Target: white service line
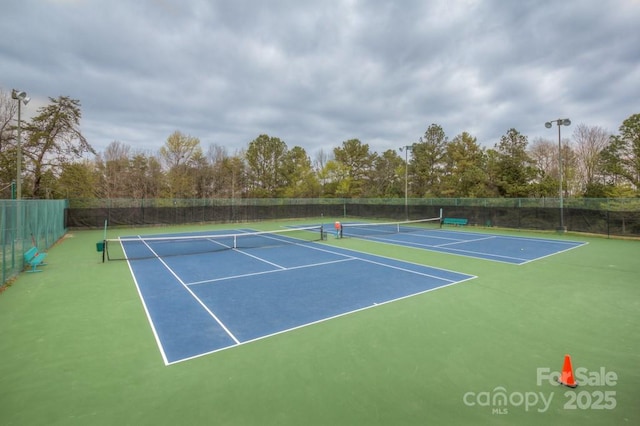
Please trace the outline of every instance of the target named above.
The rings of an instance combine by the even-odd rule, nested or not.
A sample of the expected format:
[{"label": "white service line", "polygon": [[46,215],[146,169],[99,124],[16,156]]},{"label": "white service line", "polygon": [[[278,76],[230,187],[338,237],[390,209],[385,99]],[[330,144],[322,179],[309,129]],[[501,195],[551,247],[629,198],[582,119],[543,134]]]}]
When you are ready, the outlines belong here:
[{"label": "white service line", "polygon": [[274,270],[263,271],[259,272],[236,275],[207,280],[198,281],[185,284],[185,285],[190,286],[195,285],[215,282],[247,277],[255,276],[274,273],[283,272],[293,270],[321,266],[325,265],[338,263],[355,260],[361,260],[357,258],[346,258],[337,260],[305,265],[298,266],[286,268],[281,268]]},{"label": "white service line", "polygon": [[487,237],[479,238],[468,240],[461,240],[449,243],[446,243],[433,246],[434,247],[442,247],[450,245],[458,244],[462,244],[470,242],[474,242],[486,240],[494,239],[498,238],[495,236],[491,236]]},{"label": "white service line", "polygon": [[166,268],[178,281],[206,311],[222,328],[236,344],[241,343],[225,325],[195,294],[183,281],[166,263],[147,243],[146,241],[142,240],[143,242],[148,248]]}]

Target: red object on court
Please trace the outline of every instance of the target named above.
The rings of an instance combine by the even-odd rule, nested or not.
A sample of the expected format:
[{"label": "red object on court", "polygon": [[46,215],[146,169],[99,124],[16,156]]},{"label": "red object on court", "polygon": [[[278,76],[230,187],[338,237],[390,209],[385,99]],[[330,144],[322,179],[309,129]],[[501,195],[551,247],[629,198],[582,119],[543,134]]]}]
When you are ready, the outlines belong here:
[{"label": "red object on court", "polygon": [[571,361],[570,355],[565,355],[562,371],[559,379],[559,383],[568,387],[573,388],[578,387],[574,377]]}]

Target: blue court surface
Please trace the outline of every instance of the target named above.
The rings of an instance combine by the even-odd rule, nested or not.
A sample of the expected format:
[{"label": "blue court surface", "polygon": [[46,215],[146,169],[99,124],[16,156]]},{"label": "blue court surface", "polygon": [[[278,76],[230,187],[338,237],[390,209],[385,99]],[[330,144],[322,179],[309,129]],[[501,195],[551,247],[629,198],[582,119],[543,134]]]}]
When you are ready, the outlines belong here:
[{"label": "blue court surface", "polygon": [[562,252],[576,248],[587,243],[574,241],[510,236],[444,229],[408,229],[403,232],[390,232],[383,227],[372,227],[360,228],[355,224],[345,223],[345,236],[398,245],[494,261],[520,265]]},{"label": "blue court surface", "polygon": [[153,241],[123,243],[127,257],[140,259],[129,261],[129,265],[164,361],[168,365],[240,345],[270,336],[472,279],[473,276],[343,249],[320,242],[307,242],[279,235],[265,246],[219,250],[213,252],[171,256],[157,256],[163,242]]}]

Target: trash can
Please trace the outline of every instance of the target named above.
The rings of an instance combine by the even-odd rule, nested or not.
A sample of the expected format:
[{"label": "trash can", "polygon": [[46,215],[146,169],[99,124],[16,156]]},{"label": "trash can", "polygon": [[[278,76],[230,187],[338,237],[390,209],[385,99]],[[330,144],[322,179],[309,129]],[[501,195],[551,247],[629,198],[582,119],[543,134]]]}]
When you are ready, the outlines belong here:
[{"label": "trash can", "polygon": [[96,243],[96,248],[97,252],[103,252],[104,248],[104,242],[102,241]]}]

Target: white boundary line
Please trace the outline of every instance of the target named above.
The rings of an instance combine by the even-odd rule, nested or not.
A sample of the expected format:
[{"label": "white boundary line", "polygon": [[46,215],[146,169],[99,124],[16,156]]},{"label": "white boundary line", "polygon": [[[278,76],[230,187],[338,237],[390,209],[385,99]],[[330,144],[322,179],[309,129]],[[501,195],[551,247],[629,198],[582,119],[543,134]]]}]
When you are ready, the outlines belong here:
[{"label": "white boundary line", "polygon": [[[361,258],[306,244],[294,244],[345,257],[345,259],[286,268],[240,250],[235,249],[235,251],[280,268],[276,270],[240,275],[190,283],[185,283],[145,242],[145,244],[167,269],[204,309],[208,312],[233,340],[236,344],[170,362],[168,361],[163,347],[129,260],[127,262],[148,320],[165,365],[171,365],[190,360],[264,339],[291,331],[299,329],[376,307],[423,294],[477,278],[473,275],[415,263],[351,249],[340,248],[340,250],[361,253],[369,256],[389,259],[403,263],[414,264],[421,267],[445,271],[469,277],[460,281],[454,281],[440,277]],[[386,301],[318,320],[242,342],[237,339],[207,306],[189,289],[189,285],[194,285],[236,278],[318,266],[334,263],[343,262],[352,260],[360,260],[387,267],[434,278],[449,282],[449,283],[430,289]],[[534,259],[530,259],[521,264],[527,263],[577,248],[588,243],[575,241],[566,241],[525,237],[519,237],[496,235],[480,239],[481,240],[499,237],[509,239],[528,240],[561,244],[577,244],[564,250]],[[402,244],[397,240],[392,240],[376,237],[365,237],[364,239],[379,240],[384,243],[407,247],[416,246],[424,246],[428,251],[430,247],[440,247],[420,244]],[[469,240],[442,244],[445,245],[462,243],[476,240]],[[469,232],[459,232],[469,235],[483,235]],[[452,238],[428,236],[433,238],[446,239]],[[457,254],[433,250],[429,250],[447,254]],[[487,253],[467,251],[470,253],[485,254]],[[465,251],[453,249],[457,251]]]},{"label": "white boundary line", "polygon": [[521,264],[524,264],[529,263],[535,261],[549,257],[575,249],[587,244],[589,243],[585,242],[578,245],[573,246],[557,252],[551,253],[547,255],[539,257],[535,259],[531,259],[526,261]]},{"label": "white boundary line", "polygon": [[229,276],[207,280],[198,281],[185,284],[185,285],[189,286],[210,283],[240,278],[262,275],[267,274],[285,272],[287,271],[305,268],[314,267],[344,262],[355,260],[360,260],[356,258],[347,258],[338,260],[298,266],[286,268],[285,267],[281,267],[278,269],[244,274]]},{"label": "white boundary line", "polygon": [[[338,252],[308,243],[291,243],[304,247],[343,257],[344,259],[292,267],[288,268],[241,275],[191,283],[185,283],[145,241],[144,243],[153,254],[163,265],[225,331],[236,344],[169,362],[139,288],[129,261],[127,261],[139,294],[165,364],[167,366],[193,359],[267,338],[327,321],[361,311],[412,297],[471,280],[478,277],[469,274],[406,261],[349,249],[339,248],[339,250],[358,253],[368,256],[380,258],[407,264],[412,264],[424,268],[443,271],[468,277],[462,280],[457,281],[434,275],[424,273],[379,262],[373,260]],[[436,279],[448,283],[433,288],[386,301],[318,320],[242,342],[238,340],[207,306],[195,294],[188,286],[248,276],[258,275],[319,266],[336,263],[344,262],[358,260],[401,271]],[[277,267],[282,267],[234,248],[235,251],[255,258]]]},{"label": "white boundary line", "polygon": [[[491,236],[474,240],[465,240],[454,243],[450,243],[438,245],[429,245],[404,241],[390,238],[382,238],[373,236],[367,237],[357,237],[360,239],[380,242],[386,244],[395,245],[410,248],[416,248],[434,252],[474,258],[489,261],[501,263],[506,263],[519,266],[548,257],[574,249],[589,243],[585,242],[552,240],[550,239],[542,239],[527,237],[516,237],[497,235],[491,235]],[[532,259],[500,255],[468,250],[451,248],[449,249],[460,253],[455,253],[448,251],[439,250],[436,248],[451,244],[463,243],[491,239],[500,238],[548,243],[572,244],[572,247]],[[515,263],[504,260],[498,258],[507,259],[511,259],[520,261],[519,263]],[[460,232],[469,235],[483,235],[481,234],[467,232]],[[464,255],[464,253],[476,254],[477,256]],[[452,233],[458,231],[448,231]],[[397,235],[405,235],[401,233]]]},{"label": "white boundary line", "polygon": [[[343,251],[362,254],[370,256],[375,257],[386,259],[407,264],[411,264],[416,265],[420,267],[443,271],[467,276],[471,276],[470,274],[432,266],[430,265],[426,265],[381,255],[369,253],[352,249],[341,247],[337,247]],[[304,246],[311,249],[325,252],[342,256],[349,257],[350,255],[333,251],[328,249],[318,247],[309,245]],[[364,260],[362,258],[355,256],[356,259]],[[473,276],[473,278],[477,278],[477,276]],[[391,267],[391,265],[385,265]],[[406,245],[403,247],[407,247]],[[413,271],[417,273],[419,272]],[[425,276],[428,274],[424,274]]]},{"label": "white boundary line", "polygon": [[498,238],[496,237],[498,236],[491,236],[487,237],[479,238],[468,240],[460,240],[448,243],[445,243],[434,246],[435,247],[441,247],[451,245],[468,243],[469,242],[473,242],[489,240]]},{"label": "white boundary line", "polygon": [[[394,245],[409,248],[415,248],[443,254],[447,254],[456,256],[460,256],[488,261],[511,264],[517,266],[524,263],[515,263],[504,260],[494,259],[485,256],[490,256],[498,258],[511,259],[523,261],[523,262],[529,259],[491,254],[484,252],[478,252],[469,250],[457,249],[452,248],[447,250],[457,251],[461,253],[454,253],[450,251],[438,250],[438,246],[429,245],[418,243],[409,243],[409,242],[391,239],[385,239],[374,237],[363,238],[363,239],[380,242],[386,244]],[[473,256],[462,254],[465,253],[475,254],[479,256]],[[482,254],[485,257],[481,257]],[[537,260],[537,258],[532,260]]]},{"label": "white boundary line", "polygon": [[178,281],[204,309],[221,327],[236,344],[239,344],[240,342],[219,318],[208,308],[183,281],[166,263],[162,258],[158,257],[157,253],[143,240],[143,242],[148,248],[166,268]]},{"label": "white boundary line", "polygon": [[281,270],[286,270],[287,268],[285,267],[272,262],[268,261],[267,260],[238,249],[234,249],[234,251],[247,256],[255,259],[268,264],[277,268]]},{"label": "white boundary line", "polygon": [[586,242],[571,240],[565,240],[546,238],[535,237],[521,236],[505,235],[497,234],[486,234],[478,232],[466,231],[459,231],[442,229],[437,231],[444,233],[459,234],[474,236],[490,235],[496,237],[508,239],[523,240],[527,240],[539,242],[543,242],[563,244],[575,244],[582,245],[589,244]]},{"label": "white boundary line", "polygon": [[467,281],[477,278],[476,276],[470,276],[467,279],[455,282],[451,282],[440,286],[397,298],[378,303],[374,303],[371,305],[346,312],[304,324],[252,339],[244,341],[236,345],[228,346],[211,351],[199,354],[171,362],[166,365],[172,365],[209,355],[215,353],[234,348],[265,339],[289,332],[318,324],[338,318],[374,308],[402,300],[414,297]]},{"label": "white boundary line", "polygon": [[[137,292],[140,298],[147,318],[152,330],[155,339],[165,365],[169,365],[170,364],[165,353],[165,352],[151,316],[141,291],[135,274],[132,268],[131,264],[129,260],[127,260],[127,263],[135,284]],[[123,244],[123,250],[125,253],[126,258],[126,250]]]},{"label": "white boundary line", "polygon": [[[427,277],[449,282],[455,281],[439,276],[425,273],[409,269],[378,262],[360,257],[356,257],[326,249],[304,245],[304,247],[325,252],[331,254],[345,257],[344,259],[297,266],[285,268],[279,265],[276,265],[257,256],[249,255],[256,259],[275,266],[279,269],[224,277],[188,283],[184,284],[189,286],[209,283],[226,280],[253,276],[281,272],[298,269],[320,266],[337,263],[356,260],[374,264],[380,266]],[[425,268],[444,271],[446,270],[429,266],[412,263],[400,260],[395,260],[399,262],[411,264]],[[461,275],[469,276],[469,274],[462,273],[454,271],[448,271],[446,272],[457,273]],[[373,255],[369,254],[370,256],[383,258],[383,256]],[[234,250],[243,254],[248,254],[238,250]],[[396,259],[386,258],[390,260]],[[361,254],[367,254],[363,252]]]},{"label": "white boundary line", "polygon": [[[390,257],[358,251],[353,249],[348,249],[340,247],[340,250],[349,251],[364,254],[369,256],[382,258],[391,260],[403,263],[416,265],[421,267],[435,270],[439,270],[462,275],[470,276],[470,274],[435,267],[406,261],[406,260],[395,259]],[[452,281],[434,275],[426,274],[415,271],[410,270],[392,266],[361,258],[362,257],[356,257],[356,259],[372,263],[391,268],[402,270],[420,275],[427,276],[433,278],[441,279],[445,281]],[[343,256],[349,256],[342,253],[335,252],[331,250],[326,249],[322,249],[318,247],[308,246],[312,249]]]}]

